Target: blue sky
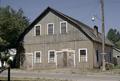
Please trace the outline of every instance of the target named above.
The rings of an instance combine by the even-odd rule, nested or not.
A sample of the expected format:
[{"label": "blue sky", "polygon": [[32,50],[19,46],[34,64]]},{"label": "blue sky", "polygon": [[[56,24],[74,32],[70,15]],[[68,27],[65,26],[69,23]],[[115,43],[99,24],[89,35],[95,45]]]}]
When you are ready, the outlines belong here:
[{"label": "blue sky", "polygon": [[[100,5],[99,0],[0,0],[1,1],[0,5],[3,6],[9,5],[14,9],[18,9],[22,8],[24,12],[24,15],[28,17],[31,22],[46,8],[49,6],[63,13],[81,21],[86,24],[92,27],[92,26],[96,24],[97,25],[99,26],[99,31],[101,31],[101,24],[100,17],[101,19],[100,12]],[[120,30],[120,0],[104,0],[105,8],[105,28],[106,32],[111,28],[115,28],[119,30]],[[97,18],[95,22],[91,21],[91,19],[93,15],[96,15],[98,19]]]}]

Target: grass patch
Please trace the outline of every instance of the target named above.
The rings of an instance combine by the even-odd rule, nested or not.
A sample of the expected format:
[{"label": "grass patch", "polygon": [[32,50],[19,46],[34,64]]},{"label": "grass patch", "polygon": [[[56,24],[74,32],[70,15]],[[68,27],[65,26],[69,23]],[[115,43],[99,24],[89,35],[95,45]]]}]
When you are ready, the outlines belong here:
[{"label": "grass patch", "polygon": [[[63,80],[57,79],[53,79],[41,78],[11,78],[11,81],[69,81],[67,80]],[[7,78],[3,77],[0,77],[0,81],[7,81]]]},{"label": "grass patch", "polygon": [[116,65],[115,67],[114,65],[114,69],[120,69],[120,65]]}]

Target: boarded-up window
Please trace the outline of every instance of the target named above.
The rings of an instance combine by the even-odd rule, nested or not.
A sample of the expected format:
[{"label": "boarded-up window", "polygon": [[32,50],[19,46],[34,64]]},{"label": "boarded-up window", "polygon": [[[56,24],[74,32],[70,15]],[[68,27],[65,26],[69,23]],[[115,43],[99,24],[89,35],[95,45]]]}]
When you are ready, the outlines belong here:
[{"label": "boarded-up window", "polygon": [[87,62],[87,49],[85,48],[81,49],[79,49],[79,62]]},{"label": "boarded-up window", "polygon": [[60,31],[61,29],[60,33],[63,34],[67,32],[67,22],[65,20],[64,22],[60,22],[60,29],[61,27]]},{"label": "boarded-up window", "polygon": [[40,25],[36,26],[35,27],[35,36],[39,36],[41,32],[40,33],[41,29],[40,31]]},{"label": "boarded-up window", "polygon": [[48,25],[48,34],[50,35],[54,34],[54,25],[55,24],[51,23],[49,24]]},{"label": "boarded-up window", "polygon": [[34,63],[41,63],[41,52],[40,51],[36,51],[34,55]]},{"label": "boarded-up window", "polygon": [[51,62],[55,62],[55,51],[54,50],[50,50],[48,53],[48,62],[50,63]]}]

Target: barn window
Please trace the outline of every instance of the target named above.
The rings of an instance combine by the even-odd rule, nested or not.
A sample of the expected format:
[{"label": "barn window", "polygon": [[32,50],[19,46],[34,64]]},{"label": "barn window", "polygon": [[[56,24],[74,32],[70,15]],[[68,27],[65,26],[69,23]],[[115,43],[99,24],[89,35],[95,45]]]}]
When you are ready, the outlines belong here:
[{"label": "barn window", "polygon": [[48,23],[47,28],[47,34],[50,35],[54,34],[54,24],[52,23]]},{"label": "barn window", "polygon": [[41,63],[41,51],[35,51],[34,56],[34,63]]},{"label": "barn window", "polygon": [[36,25],[34,31],[34,35],[37,36],[41,35],[41,25]]},{"label": "barn window", "polygon": [[60,21],[60,33],[62,34],[67,33],[67,22],[66,21],[62,21],[61,23]]},{"label": "barn window", "polygon": [[79,62],[87,62],[87,48],[81,48],[83,49],[79,49]]},{"label": "barn window", "polygon": [[97,49],[96,51],[96,59],[98,63],[99,61],[99,54]]},{"label": "barn window", "polygon": [[48,63],[53,62],[55,62],[55,50],[49,50],[48,53]]}]

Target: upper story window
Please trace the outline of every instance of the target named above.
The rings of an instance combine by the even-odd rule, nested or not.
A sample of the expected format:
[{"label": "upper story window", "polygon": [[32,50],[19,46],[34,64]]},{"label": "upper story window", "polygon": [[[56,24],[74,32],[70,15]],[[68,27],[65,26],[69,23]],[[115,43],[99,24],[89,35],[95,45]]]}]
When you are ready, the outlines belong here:
[{"label": "upper story window", "polygon": [[50,35],[54,34],[54,24],[52,23],[48,23],[47,26],[47,34]]},{"label": "upper story window", "polygon": [[41,25],[35,25],[34,31],[34,35],[37,36],[41,35]]},{"label": "upper story window", "polygon": [[41,63],[41,51],[35,51],[34,56],[34,63]]},{"label": "upper story window", "polygon": [[61,23],[60,21],[60,33],[62,34],[67,33],[67,22],[66,21],[62,21]]},{"label": "upper story window", "polygon": [[79,62],[87,62],[87,48],[81,48],[83,49],[79,49]]},{"label": "upper story window", "polygon": [[53,62],[55,62],[55,50],[49,50],[48,53],[48,63]]}]

